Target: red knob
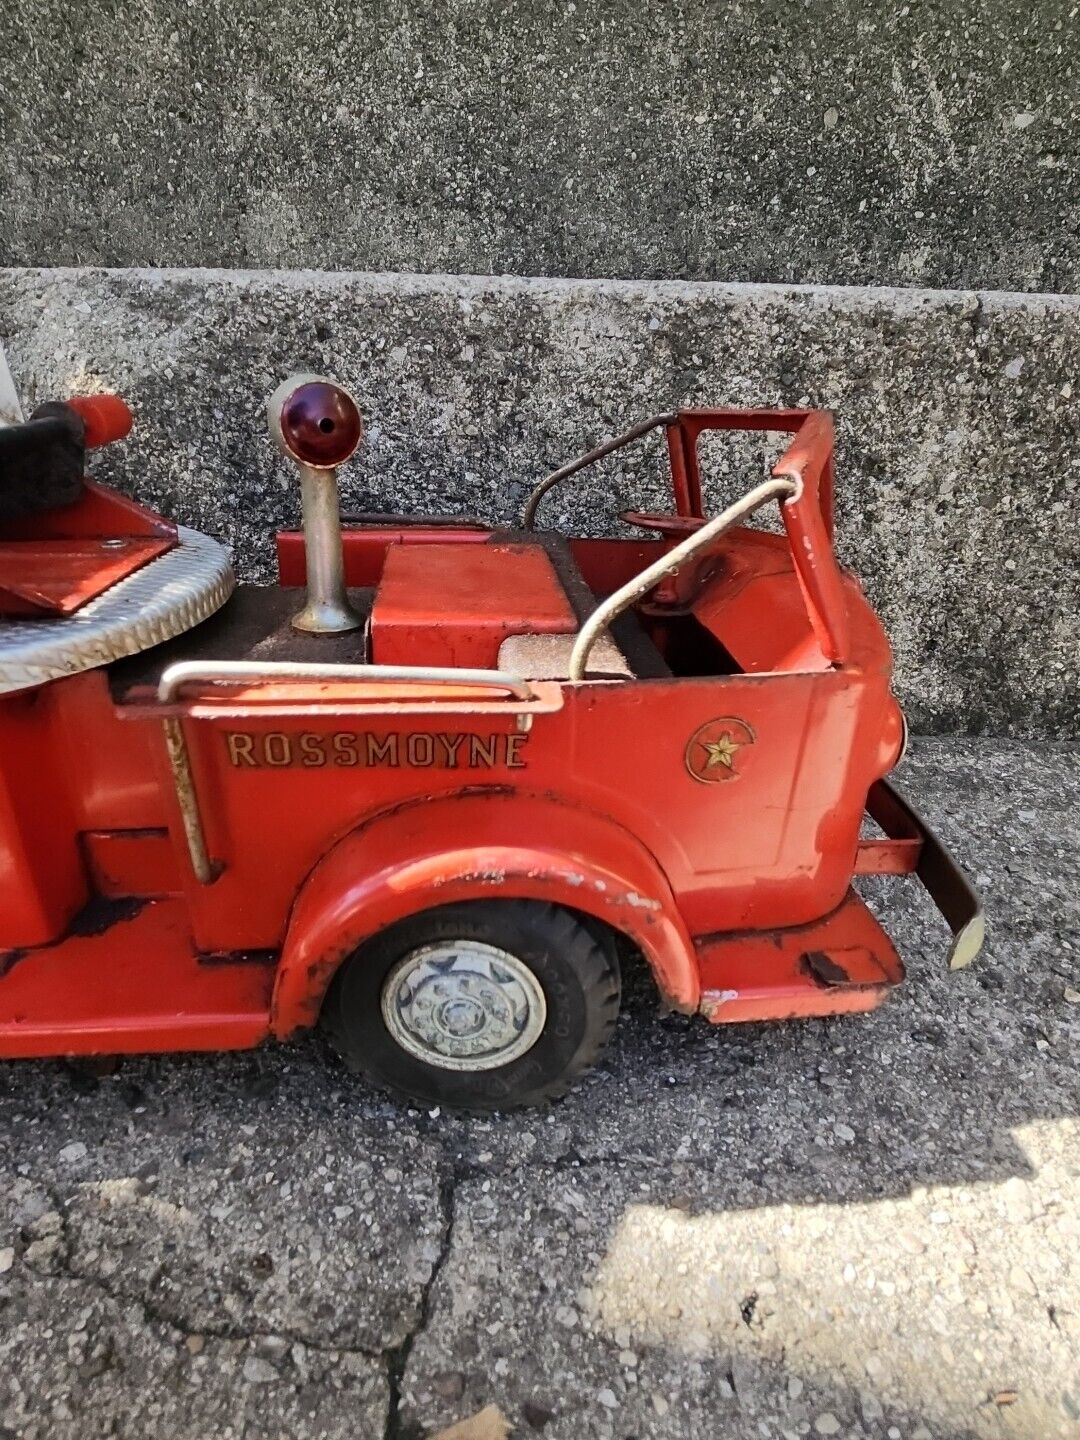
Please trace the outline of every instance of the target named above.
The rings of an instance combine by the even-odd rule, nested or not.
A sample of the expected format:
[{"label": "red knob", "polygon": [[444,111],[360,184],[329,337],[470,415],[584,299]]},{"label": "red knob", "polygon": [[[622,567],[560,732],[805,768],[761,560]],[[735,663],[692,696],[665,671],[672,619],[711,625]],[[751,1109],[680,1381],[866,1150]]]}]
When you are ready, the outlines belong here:
[{"label": "red knob", "polygon": [[[363,435],[363,421],[357,406],[346,390],[329,381],[313,377],[294,385],[280,402],[277,421],[282,446],[294,459],[313,468],[330,469],[342,464],[354,453]],[[272,404],[271,424],[275,423]]]},{"label": "red knob", "polygon": [[132,414],[124,400],[114,394],[100,394],[91,396],[75,397],[65,401],[66,405],[82,419],[84,427],[84,443],[87,448],[95,448],[123,438],[130,432],[133,422]]}]

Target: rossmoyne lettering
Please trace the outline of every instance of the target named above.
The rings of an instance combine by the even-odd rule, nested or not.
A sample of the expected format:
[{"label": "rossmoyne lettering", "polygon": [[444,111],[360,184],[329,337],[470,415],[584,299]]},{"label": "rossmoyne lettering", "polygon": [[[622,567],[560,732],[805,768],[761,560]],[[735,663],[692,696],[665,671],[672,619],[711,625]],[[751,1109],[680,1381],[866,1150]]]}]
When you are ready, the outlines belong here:
[{"label": "rossmoyne lettering", "polygon": [[480,735],[471,733],[426,731],[381,733],[344,731],[326,733],[273,731],[227,731],[224,736],[229,762],[237,768],[303,768],[308,769],[366,767],[377,768],[460,769],[525,768],[523,752],[528,736],[522,733]]}]

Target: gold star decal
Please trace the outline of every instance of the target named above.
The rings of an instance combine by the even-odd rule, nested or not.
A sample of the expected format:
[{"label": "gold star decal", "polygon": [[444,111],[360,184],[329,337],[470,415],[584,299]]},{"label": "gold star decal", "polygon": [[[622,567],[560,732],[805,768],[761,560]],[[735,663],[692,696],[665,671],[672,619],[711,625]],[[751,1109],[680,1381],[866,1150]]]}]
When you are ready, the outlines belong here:
[{"label": "gold star decal", "polygon": [[709,769],[720,764],[729,769],[735,768],[733,762],[735,753],[741,746],[732,738],[731,733],[724,731],[716,742],[706,741],[701,742],[708,755],[705,768]]}]

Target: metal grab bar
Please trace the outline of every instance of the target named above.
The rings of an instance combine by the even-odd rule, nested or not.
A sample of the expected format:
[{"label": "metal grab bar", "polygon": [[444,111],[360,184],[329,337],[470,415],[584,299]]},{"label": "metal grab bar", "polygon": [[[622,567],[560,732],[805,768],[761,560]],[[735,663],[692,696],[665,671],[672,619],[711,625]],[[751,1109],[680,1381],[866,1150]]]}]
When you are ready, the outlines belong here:
[{"label": "metal grab bar", "polygon": [[163,722],[163,726],[166,748],[192,869],[197,881],[204,885],[211,884],[221,872],[223,865],[210,859],[205,838],[205,833],[186,740],[180,719],[168,716]]},{"label": "metal grab bar", "polygon": [[628,430],[596,447],[581,457],[568,463],[551,473],[538,483],[530,495],[523,512],[522,528],[527,531],[534,529],[537,507],[548,491],[563,480],[659,427],[673,425],[679,417],[676,411],[652,416],[639,422]]},{"label": "metal grab bar", "polygon": [[182,661],[167,667],[160,679],[157,696],[160,703],[171,703],[182,685],[199,680],[222,683],[250,681],[272,683],[278,680],[346,681],[417,684],[450,684],[473,688],[496,688],[506,690],[517,700],[530,701],[537,699],[536,693],[526,681],[502,671],[443,667],[239,661],[200,662]]},{"label": "metal grab bar", "polygon": [[[344,680],[423,684],[453,684],[469,688],[497,688],[507,690],[516,701],[529,702],[539,698],[527,682],[498,670],[366,665],[236,661],[206,662],[189,661],[172,664],[162,674],[156,695],[161,704],[171,704],[184,684],[195,681],[228,682],[291,680]],[[221,863],[210,858],[186,737],[180,717],[170,715],[162,721],[167,752],[192,869],[199,884],[210,885],[224,869]]]},{"label": "metal grab bar", "polygon": [[760,484],[680,543],[612,594],[593,611],[577,636],[571,652],[568,677],[571,682],[583,681],[590,652],[602,632],[639,598],[665,577],[675,574],[687,559],[713,541],[726,530],[774,498],[793,498],[801,492],[801,481],[785,477],[776,477]]}]

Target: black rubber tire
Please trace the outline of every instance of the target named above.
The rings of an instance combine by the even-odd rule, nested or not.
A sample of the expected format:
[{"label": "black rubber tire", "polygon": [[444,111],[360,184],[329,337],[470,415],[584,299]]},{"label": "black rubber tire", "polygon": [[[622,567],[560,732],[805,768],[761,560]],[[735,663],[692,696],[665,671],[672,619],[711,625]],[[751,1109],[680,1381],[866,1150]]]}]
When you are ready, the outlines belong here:
[{"label": "black rubber tire", "polygon": [[[566,910],[540,901],[490,901],[460,903],[422,912],[385,929],[348,958],[338,970],[322,1008],[322,1025],[348,1066],[410,1101],[472,1111],[504,1110],[547,1103],[561,1096],[597,1059],[614,1029],[620,1004],[620,973],[614,946],[603,944],[578,918]],[[548,1016],[539,1038],[525,1054],[498,1068],[466,1072],[429,1065],[400,1046],[386,1027],[380,1006],[384,981],[396,963],[414,949],[440,940],[474,939],[506,950],[528,966],[543,988]]]}]

